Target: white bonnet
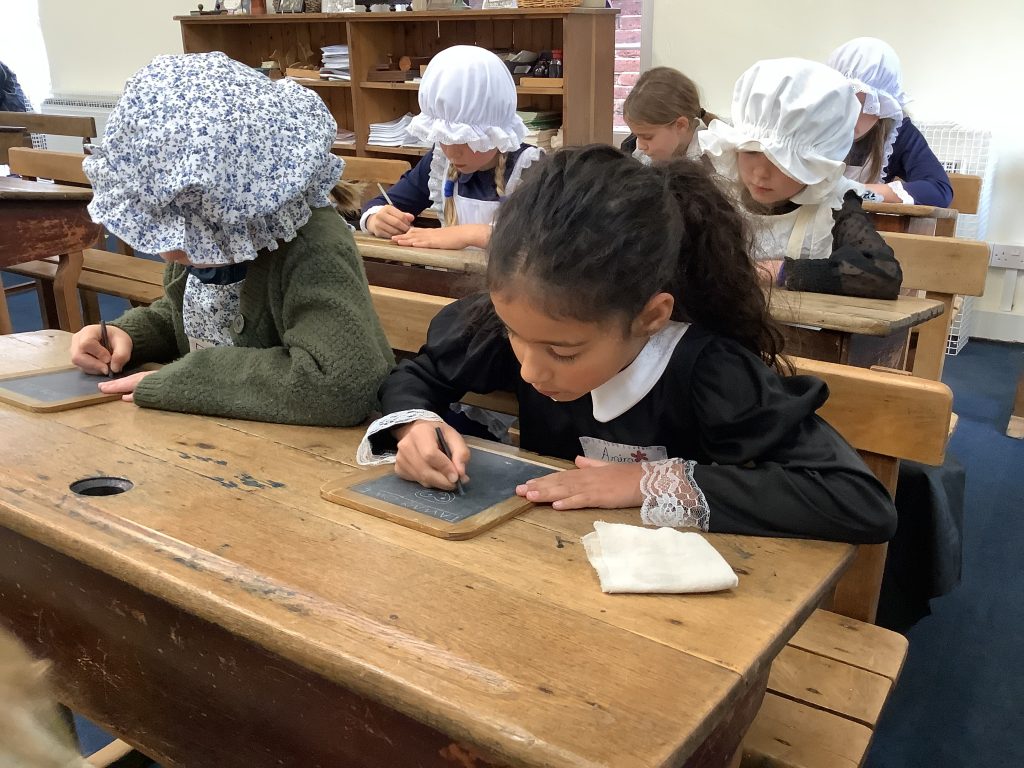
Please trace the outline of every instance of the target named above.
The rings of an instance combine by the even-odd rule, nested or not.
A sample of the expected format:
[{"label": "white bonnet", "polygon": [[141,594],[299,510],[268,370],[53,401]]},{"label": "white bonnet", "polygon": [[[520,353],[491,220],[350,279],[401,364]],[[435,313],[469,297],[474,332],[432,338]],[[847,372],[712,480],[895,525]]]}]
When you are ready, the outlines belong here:
[{"label": "white bonnet", "polygon": [[821,202],[830,195],[845,169],[845,160],[851,148],[860,107],[851,84],[832,68],[816,62],[795,58],[758,61],[740,77],[734,88],[731,112],[733,126],[716,119],[698,136],[702,149],[722,176],[738,182],[737,155],[738,151],[761,151],[786,174],[807,186],[797,203]]},{"label": "white bonnet", "polygon": [[272,81],[263,74],[219,52],[158,57],[131,78],[107,122],[102,142],[82,164],[94,188],[94,197],[88,208],[93,218],[135,249],[151,254],[182,249],[195,265],[224,265],[254,259],[259,249],[276,250],[279,241],[290,241],[310,217],[311,208],[329,206],[328,193],[341,175],[342,160],[329,152],[336,135],[336,123],[321,99],[312,91],[289,81]]},{"label": "white bonnet", "polygon": [[827,64],[851,80],[857,93],[863,93],[865,97],[863,109],[865,113],[883,118],[892,118],[898,123],[902,122],[904,109],[908,99],[903,89],[900,60],[892,47],[880,39],[868,37],[861,37],[848,41],[834,50],[828,60]]},{"label": "white bonnet", "polygon": [[517,96],[514,81],[506,65],[493,53],[477,46],[457,45],[435,54],[428,65],[419,88],[420,114],[414,117],[407,130],[418,138],[432,144],[467,144],[472,151],[482,152],[496,149],[501,152],[513,152],[519,148],[527,133],[526,126],[516,112]]}]

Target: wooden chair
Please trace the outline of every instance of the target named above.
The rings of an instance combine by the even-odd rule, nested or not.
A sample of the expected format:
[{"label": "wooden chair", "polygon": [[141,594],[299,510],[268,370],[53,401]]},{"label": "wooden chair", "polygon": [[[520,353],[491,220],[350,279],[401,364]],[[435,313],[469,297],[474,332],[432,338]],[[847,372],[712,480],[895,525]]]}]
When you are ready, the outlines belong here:
[{"label": "wooden chair", "polygon": [[[52,115],[27,112],[10,112],[2,111],[0,115],[0,126],[20,128],[30,134],[34,133],[66,136],[81,137],[84,145],[97,136],[97,132],[94,118],[85,116]],[[23,146],[31,147],[31,136],[25,135]]]},{"label": "wooden chair", "polygon": [[[404,173],[410,170],[411,166],[408,161],[388,159],[346,156],[344,169],[342,175],[343,181],[363,182],[373,184],[379,183],[391,186],[397,182]],[[373,196],[377,196],[377,191],[375,186]]]},{"label": "wooden chair", "polygon": [[954,312],[954,300],[957,295],[979,296],[984,293],[989,257],[989,246],[985,242],[947,237],[933,237],[900,233],[882,232],[883,237],[893,250],[903,270],[903,284],[905,288],[924,290],[928,298],[940,301],[946,306],[943,314],[917,327],[917,345],[912,369],[915,376],[935,380],[941,379],[947,341]]},{"label": "wooden chair", "polygon": [[[163,263],[99,249],[88,249],[83,252],[83,267],[78,280],[85,324],[99,322],[98,294],[115,295],[126,299],[135,305],[148,305],[163,295],[162,281],[164,268]],[[10,164],[12,171],[27,177],[46,178],[69,184],[88,185],[89,181],[82,169],[83,155],[26,148],[15,148],[10,151]],[[10,266],[6,271],[34,279],[45,324],[54,328],[55,320],[53,286],[57,268],[56,257]]]},{"label": "wooden chair", "polygon": [[21,127],[7,126],[0,126],[0,165],[8,165],[8,153],[11,148],[25,146],[27,141],[30,141],[27,131]]},{"label": "wooden chair", "polygon": [[[961,214],[977,214],[979,206],[982,183],[982,178],[977,175],[955,174],[949,174],[949,180],[953,190],[953,197],[949,207],[956,210]],[[956,221],[941,220],[936,223],[936,236],[955,237]]]}]

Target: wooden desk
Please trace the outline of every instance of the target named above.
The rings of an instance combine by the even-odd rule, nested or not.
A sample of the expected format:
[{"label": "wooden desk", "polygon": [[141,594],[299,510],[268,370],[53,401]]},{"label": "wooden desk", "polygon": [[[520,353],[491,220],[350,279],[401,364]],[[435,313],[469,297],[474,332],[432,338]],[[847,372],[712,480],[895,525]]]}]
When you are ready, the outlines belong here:
[{"label": "wooden desk", "polygon": [[458,298],[483,289],[487,262],[486,252],[478,249],[449,250],[399,246],[391,241],[364,234],[356,234],[355,239],[365,267],[370,284],[434,295]]},{"label": "wooden desk", "polygon": [[[578,539],[598,519],[639,523],[637,511],[558,512],[541,507],[468,542],[448,542],[321,500],[317,492],[324,480],[357,471],[352,456],[362,430],[291,427],[164,413],[117,402],[45,416],[0,406],[0,588],[0,617],[38,654],[52,657],[61,700],[169,766],[483,766],[726,766],[762,699],[769,664],[846,567],[853,547],[823,542],[713,535],[708,537],[741,576],[734,591],[700,596],[604,595]],[[52,331],[0,338],[0,374],[30,363],[46,367],[66,355],[68,335]],[[135,482],[134,489],[120,496],[83,498],[67,492],[70,481],[93,474],[117,474]]]},{"label": "wooden desk", "polygon": [[863,208],[870,216],[877,230],[881,232],[887,231],[926,235],[953,236],[955,233],[958,210],[926,205],[909,205],[903,204],[863,202]]},{"label": "wooden desk", "polygon": [[[92,196],[92,189],[5,177],[0,177],[0,268],[37,259],[59,255],[59,264],[54,282],[58,319],[63,330],[76,331],[82,327],[82,315],[77,293],[77,284],[83,261],[82,251],[96,243],[101,237],[102,228],[91,220],[86,207]],[[12,329],[5,299],[0,290],[0,333],[10,333]]]},{"label": "wooden desk", "polygon": [[774,319],[783,324],[787,354],[864,367],[876,365],[900,369],[904,367],[907,342],[911,328],[941,314],[943,310],[943,303],[932,299],[904,296],[891,301],[792,291],[774,288],[770,295],[770,312]]}]

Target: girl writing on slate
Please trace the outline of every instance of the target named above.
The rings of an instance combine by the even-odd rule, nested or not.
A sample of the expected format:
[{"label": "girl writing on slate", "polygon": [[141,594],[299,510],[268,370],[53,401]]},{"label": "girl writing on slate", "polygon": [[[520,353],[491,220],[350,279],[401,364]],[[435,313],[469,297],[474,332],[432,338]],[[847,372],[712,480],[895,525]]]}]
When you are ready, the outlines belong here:
[{"label": "girl writing on slate", "polygon": [[678,70],[668,67],[657,67],[644,71],[623,103],[623,118],[632,133],[621,145],[621,149],[632,154],[643,162],[666,161],[676,157],[698,158],[702,155],[696,133],[707,128],[706,123],[716,118],[701,108],[698,89],[693,81]]},{"label": "girl writing on slate", "polygon": [[[459,479],[472,494],[468,447],[458,432],[440,421],[448,406],[470,392],[510,391],[518,396],[522,448],[576,462],[576,469],[530,481],[516,491],[528,500],[561,509],[640,506],[644,523],[737,533],[809,537],[856,542],[883,542],[892,536],[897,518],[890,498],[853,449],[815,413],[829,396],[825,384],[809,376],[784,376],[780,334],[770,317],[747,247],[743,219],[701,166],[685,159],[648,167],[610,147],[594,146],[559,152],[543,162],[502,206],[489,247],[488,294],[466,297],[444,308],[431,323],[427,342],[417,357],[402,362],[381,386],[384,416],[371,425],[357,455],[363,464],[396,460],[398,475],[431,487],[450,490]],[[453,457],[450,461],[438,447],[435,430],[440,425]]]},{"label": "girl writing on slate", "polygon": [[[460,45],[441,51],[429,62],[419,89],[420,112],[409,125],[408,131],[434,147],[387,192],[393,206],[382,196],[367,202],[360,223],[362,229],[378,237],[391,238],[400,245],[455,249],[487,246],[493,219],[503,198],[517,187],[523,171],[542,155],[538,148],[522,143],[528,131],[516,112],[517,96],[514,82],[506,65],[496,55],[480,47]],[[414,217],[430,207],[441,215],[442,228],[413,228]]]},{"label": "girl writing on slate", "polygon": [[900,61],[894,49],[878,38],[863,37],[851,40],[836,49],[829,57],[828,64],[849,79],[854,86],[861,110],[855,129],[855,141],[847,161],[846,176],[865,183],[869,189],[881,195],[886,202],[948,207],[952,200],[952,190],[947,173],[920,132],[905,113],[905,106],[909,99],[903,89]]},{"label": "girl writing on slate", "polygon": [[861,195],[873,196],[863,185],[844,177],[844,160],[849,152],[860,107],[851,84],[834,70],[815,62],[792,58],[757,62],[735,84],[732,105],[733,126],[716,119],[698,137],[704,153],[749,216],[756,239],[754,258],[768,262],[768,270],[788,289],[877,298],[897,298],[903,273],[892,251],[872,225],[861,205]]},{"label": "girl writing on slate", "polygon": [[160,254],[167,262],[163,297],[151,306],[132,309],[108,325],[110,350],[102,345],[100,326],[88,326],[73,336],[72,362],[89,373],[106,373],[153,362],[166,364],[159,371],[138,373],[99,385],[104,392],[118,393],[144,407],[275,422],[342,426],[360,423],[376,405],[375,389],[395,362],[371,303],[365,274],[348,227],[329,205],[328,194],[340,175],[342,161],[330,153],[337,126],[321,100],[311,91],[288,81],[275,82],[221,53],[158,57],[131,79],[107,123],[103,142],[83,164],[95,191],[89,210],[94,219],[137,250]]}]

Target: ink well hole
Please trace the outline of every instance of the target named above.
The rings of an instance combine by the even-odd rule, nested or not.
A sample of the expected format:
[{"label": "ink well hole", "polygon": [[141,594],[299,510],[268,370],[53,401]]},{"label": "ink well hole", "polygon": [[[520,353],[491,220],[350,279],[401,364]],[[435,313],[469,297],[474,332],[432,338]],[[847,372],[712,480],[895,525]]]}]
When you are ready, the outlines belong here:
[{"label": "ink well hole", "polygon": [[134,484],[126,478],[102,476],[80,479],[70,484],[69,488],[74,494],[85,496],[110,496],[120,494],[132,489]]}]

